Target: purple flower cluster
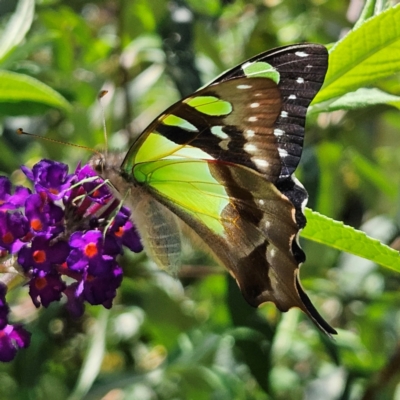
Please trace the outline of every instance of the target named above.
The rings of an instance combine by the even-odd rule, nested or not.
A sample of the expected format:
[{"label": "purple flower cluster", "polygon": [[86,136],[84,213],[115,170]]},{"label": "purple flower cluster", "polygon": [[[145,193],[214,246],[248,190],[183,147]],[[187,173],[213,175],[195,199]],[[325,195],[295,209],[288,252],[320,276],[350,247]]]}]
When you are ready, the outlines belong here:
[{"label": "purple flower cluster", "polygon": [[9,308],[6,302],[5,296],[6,296],[7,289],[6,285],[0,282],[0,362],[6,362],[11,361],[15,356],[19,348],[25,348],[29,346],[30,342],[30,333],[23,328],[21,324],[13,324],[15,325],[8,324],[8,320]]},{"label": "purple flower cluster", "polygon": [[[88,165],[76,169],[75,173],[68,174],[68,165],[48,160],[42,160],[30,169],[22,167],[23,172],[33,182],[34,192],[24,187],[16,187],[13,194],[10,181],[5,177],[0,177],[0,256],[18,261],[15,266],[29,281],[29,293],[36,308],[42,304],[46,308],[52,301],[59,301],[64,293],[67,300],[67,307],[73,316],[78,317],[83,314],[85,302],[110,308],[122,279],[122,270],[115,259],[122,253],[124,245],[136,253],[143,249],[134,225],[130,221],[130,211],[124,207],[120,207],[120,202],[113,197],[107,186]],[[17,349],[29,346],[30,334],[20,325],[8,325],[9,308],[5,300],[6,287],[0,282],[0,361],[9,361],[14,358]]]}]

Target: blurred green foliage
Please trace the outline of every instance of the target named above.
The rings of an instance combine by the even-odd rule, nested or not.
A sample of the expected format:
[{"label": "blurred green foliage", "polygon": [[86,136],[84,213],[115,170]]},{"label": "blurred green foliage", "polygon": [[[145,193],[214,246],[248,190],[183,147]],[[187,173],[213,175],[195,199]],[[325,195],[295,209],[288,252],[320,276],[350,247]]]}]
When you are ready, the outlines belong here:
[{"label": "blurred green foliage", "polygon": [[[89,0],[0,0],[0,172],[11,176],[16,184],[24,181],[17,167],[46,158],[67,162],[73,169],[78,161],[90,158],[88,151],[15,135],[16,128],[89,147],[103,147],[102,109],[96,97],[103,88],[110,92],[102,101],[112,148],[126,151],[130,142],[164,109],[219,74],[255,54],[277,46],[304,41],[331,44],[331,63],[325,85],[310,111],[302,162],[298,175],[310,194],[310,208],[362,230],[397,249],[400,218],[399,188],[400,176],[400,101],[400,7],[391,8],[392,2],[367,0],[364,10],[360,1],[316,0],[201,0]],[[12,292],[15,318],[28,324],[33,334],[33,344],[11,363],[0,365],[0,399],[181,399],[185,400],[264,399],[400,399],[400,276],[371,262],[310,241],[303,242],[308,259],[302,268],[302,282],[315,303],[339,333],[334,341],[322,336],[297,309],[281,315],[271,303],[255,310],[246,304],[232,279],[200,254],[194,253],[179,273],[180,281],[156,269],[144,254],[126,255],[123,260],[126,276],[114,307],[109,313],[93,306],[81,320],[73,322],[61,306],[54,305],[38,312],[27,297],[26,287]],[[348,34],[356,22],[358,30]]]}]

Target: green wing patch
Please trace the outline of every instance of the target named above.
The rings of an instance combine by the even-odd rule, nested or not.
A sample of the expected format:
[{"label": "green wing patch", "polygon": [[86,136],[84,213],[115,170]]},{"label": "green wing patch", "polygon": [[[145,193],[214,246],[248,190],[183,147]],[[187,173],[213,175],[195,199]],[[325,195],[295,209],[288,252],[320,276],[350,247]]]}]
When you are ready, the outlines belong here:
[{"label": "green wing patch", "polygon": [[244,73],[248,78],[252,78],[259,77],[272,79],[276,83],[278,84],[280,79],[280,75],[278,71],[271,65],[265,62],[248,62],[243,64],[242,67]]},{"label": "green wing patch", "polygon": [[194,108],[201,113],[206,115],[213,116],[222,116],[229,115],[232,111],[232,104],[229,102],[218,98],[214,96],[205,96],[197,95],[184,100],[183,102]]},{"label": "green wing patch", "polygon": [[198,220],[214,233],[222,236],[225,234],[223,225],[221,222],[221,214],[224,209],[229,203],[229,197],[225,189],[212,175],[206,161],[196,161],[160,160],[154,162],[138,164],[134,169],[134,177],[140,183],[149,186],[159,194],[186,211],[190,215]]}]

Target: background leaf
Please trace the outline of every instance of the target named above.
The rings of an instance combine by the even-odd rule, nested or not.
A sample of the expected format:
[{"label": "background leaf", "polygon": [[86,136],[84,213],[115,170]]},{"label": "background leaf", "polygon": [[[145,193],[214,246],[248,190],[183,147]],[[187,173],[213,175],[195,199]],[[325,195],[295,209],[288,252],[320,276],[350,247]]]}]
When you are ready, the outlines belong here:
[{"label": "background leaf", "polygon": [[313,105],[318,103],[337,97],[366,85],[376,84],[378,80],[390,76],[400,69],[400,37],[398,20],[400,20],[400,5],[384,11],[380,14],[369,19],[363,24],[348,34],[330,50],[329,66],[323,87],[314,100]]},{"label": "background leaf", "polygon": [[340,97],[333,100],[317,104],[311,107],[308,112],[310,114],[320,112],[321,110],[325,111],[348,110],[357,109],[379,104],[388,104],[400,109],[400,96],[390,94],[376,88],[361,88],[353,92],[347,93]]},{"label": "background leaf", "polygon": [[9,20],[4,30],[0,34],[0,65],[7,56],[10,51],[14,49],[17,45],[21,43],[31,26],[33,20],[35,3],[34,0],[19,0],[17,8]]},{"label": "background leaf", "polygon": [[400,253],[397,251],[385,245],[378,240],[368,237],[364,232],[358,231],[351,227],[345,225],[341,222],[333,220],[309,209],[306,209],[307,225],[301,233],[302,237],[312,240],[351,254],[366,258],[383,266],[394,270],[400,273]]},{"label": "background leaf", "polygon": [[[20,107],[19,114],[32,114],[33,109],[30,110],[26,103],[29,102],[43,104],[49,107],[54,107],[69,110],[70,106],[64,98],[50,87],[31,77],[13,72],[0,70],[0,103],[13,103]],[[21,103],[25,103],[24,109],[23,109]]]}]

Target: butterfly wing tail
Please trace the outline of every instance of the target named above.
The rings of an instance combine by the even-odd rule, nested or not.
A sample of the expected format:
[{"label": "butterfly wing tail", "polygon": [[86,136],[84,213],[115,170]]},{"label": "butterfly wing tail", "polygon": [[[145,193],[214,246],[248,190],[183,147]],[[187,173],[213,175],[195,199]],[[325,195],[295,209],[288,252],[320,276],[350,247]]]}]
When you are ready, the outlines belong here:
[{"label": "butterfly wing tail", "polygon": [[296,286],[297,292],[302,302],[302,307],[300,307],[311,319],[315,324],[321,331],[329,336],[334,335],[332,334],[337,334],[337,331],[328,324],[321,316],[313,305],[311,301],[307,295],[304,291],[297,276],[296,277]]},{"label": "butterfly wing tail", "polygon": [[[294,307],[300,308],[313,322],[321,331],[329,336],[337,333],[323,318],[316,309],[302,287],[299,278],[298,269],[293,269],[293,262],[287,259],[283,261],[284,255],[278,251],[274,255],[275,261],[271,264],[265,265],[260,268],[252,268],[251,274],[243,273],[249,266],[249,260],[243,260],[245,265],[238,264],[234,271],[231,270],[232,275],[234,276],[246,301],[253,307],[257,307],[266,302],[273,302],[281,312],[285,312]],[[253,253],[253,262],[260,266],[268,258],[268,253],[272,251],[267,246],[264,248],[260,247]],[[279,272],[275,268],[277,260],[283,258],[278,263]],[[267,258],[265,256],[265,250],[267,253]],[[292,275],[292,279],[288,278]]]}]

